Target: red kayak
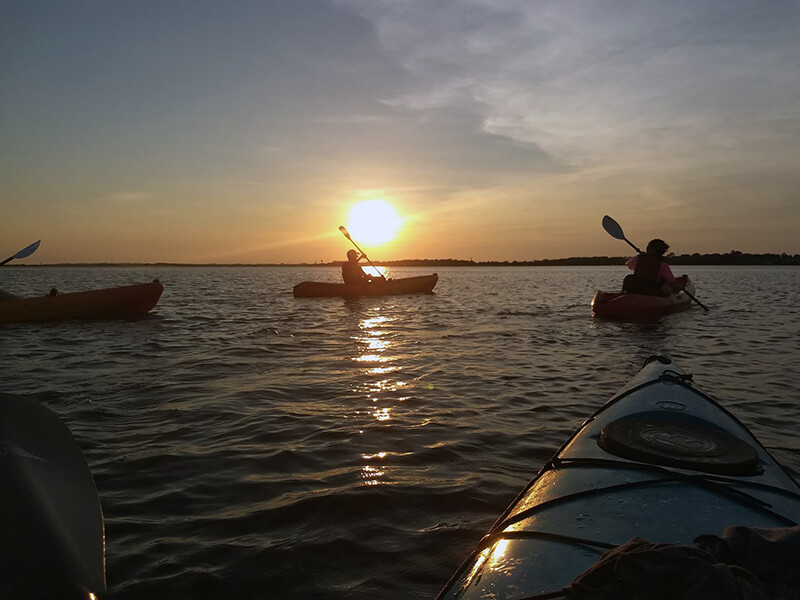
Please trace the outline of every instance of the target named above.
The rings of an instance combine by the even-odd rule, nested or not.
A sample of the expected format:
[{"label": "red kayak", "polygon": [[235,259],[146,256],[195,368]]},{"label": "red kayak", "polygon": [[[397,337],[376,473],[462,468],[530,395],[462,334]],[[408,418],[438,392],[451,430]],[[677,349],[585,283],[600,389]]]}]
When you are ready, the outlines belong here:
[{"label": "red kayak", "polygon": [[438,275],[436,273],[429,275],[397,279],[377,280],[367,284],[350,284],[326,282],[303,282],[294,286],[293,291],[294,297],[333,297],[352,298],[366,296],[378,296],[421,293],[431,293],[438,280]]},{"label": "red kayak", "polygon": [[[681,291],[665,296],[654,296],[621,292],[611,292],[597,291],[592,300],[591,306],[594,316],[601,318],[622,319],[650,318],[684,310],[691,308],[692,298],[686,293]],[[691,281],[686,277],[686,289],[691,295],[695,295],[695,288]]]},{"label": "red kayak", "polygon": [[4,293],[0,302],[0,323],[6,323],[76,319],[99,319],[130,318],[144,315],[156,305],[165,287],[158,280],[154,282],[73,293],[58,293],[48,296],[24,298]]}]

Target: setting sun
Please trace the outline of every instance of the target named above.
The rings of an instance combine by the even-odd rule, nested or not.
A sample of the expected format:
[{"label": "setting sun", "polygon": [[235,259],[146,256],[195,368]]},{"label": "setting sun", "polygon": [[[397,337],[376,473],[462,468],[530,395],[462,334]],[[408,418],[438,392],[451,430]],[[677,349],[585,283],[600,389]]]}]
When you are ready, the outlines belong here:
[{"label": "setting sun", "polygon": [[392,241],[402,225],[402,221],[398,216],[391,204],[382,200],[370,200],[359,203],[351,210],[347,227],[353,238],[366,243],[378,244]]}]

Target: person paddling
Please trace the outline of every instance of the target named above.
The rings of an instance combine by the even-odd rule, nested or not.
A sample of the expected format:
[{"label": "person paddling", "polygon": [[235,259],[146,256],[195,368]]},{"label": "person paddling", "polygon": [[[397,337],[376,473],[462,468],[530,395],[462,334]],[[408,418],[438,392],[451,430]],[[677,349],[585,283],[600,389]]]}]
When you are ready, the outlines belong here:
[{"label": "person paddling", "polygon": [[342,264],[342,277],[345,284],[366,284],[372,282],[372,277],[367,274],[358,263],[363,256],[359,254],[356,250],[351,249],[347,253],[348,260]]},{"label": "person paddling", "polygon": [[640,253],[626,261],[626,265],[632,270],[633,274],[626,276],[623,282],[623,292],[651,295],[668,295],[672,290],[681,289],[685,286],[686,275],[676,279],[665,260],[664,255],[669,247],[667,243],[660,239],[653,239],[648,243],[645,253]]}]

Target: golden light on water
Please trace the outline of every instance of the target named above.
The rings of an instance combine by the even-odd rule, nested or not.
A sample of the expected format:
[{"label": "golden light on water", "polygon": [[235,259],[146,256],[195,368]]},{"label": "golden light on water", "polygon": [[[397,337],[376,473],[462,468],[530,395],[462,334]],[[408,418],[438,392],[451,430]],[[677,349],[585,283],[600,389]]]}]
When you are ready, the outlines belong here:
[{"label": "golden light on water", "polygon": [[[384,316],[379,316],[375,317],[363,319],[358,326],[363,330],[370,330],[375,328],[380,325],[384,325],[389,323],[394,320],[388,317]],[[367,331],[368,334],[373,335],[384,335],[385,332],[379,330],[375,331]]]},{"label": "golden light on water", "polygon": [[[380,437],[381,426],[390,423],[399,402],[403,402],[406,397],[397,397],[396,392],[407,384],[391,374],[402,371],[401,361],[402,357],[397,355],[393,343],[391,327],[395,319],[384,314],[380,306],[374,306],[363,314],[358,323],[358,333],[352,337],[358,347],[351,360],[359,366],[362,377],[358,389],[363,399],[358,415],[369,416],[373,423],[372,430]],[[360,454],[364,462],[361,468],[362,485],[371,486],[392,484],[392,467],[382,464],[388,453],[378,446],[374,451]]]},{"label": "golden light on water", "polygon": [[373,415],[377,421],[386,421],[390,419],[390,408],[381,408],[374,410]]},{"label": "golden light on water", "polygon": [[384,458],[387,454],[386,452],[379,452],[375,454],[362,454],[362,458],[366,460],[368,460],[376,458],[380,458],[380,459]]},{"label": "golden light on water", "polygon": [[375,277],[379,277],[383,276],[385,279],[387,276],[387,270],[385,267],[378,265],[374,266],[367,264],[362,263],[361,266],[363,271],[369,275]]},{"label": "golden light on water", "polygon": [[[401,382],[394,380],[387,379],[370,384],[368,387],[369,393],[375,393],[391,391],[396,391],[407,385],[403,382]],[[399,370],[399,367],[395,367],[394,370]],[[370,370],[371,374],[375,370]]]},{"label": "golden light on water", "polygon": [[349,215],[347,228],[353,239],[370,244],[383,244],[393,240],[402,227],[402,221],[391,204],[384,200],[375,200],[361,201],[353,207]]},{"label": "golden light on water", "polygon": [[385,474],[381,469],[369,465],[365,465],[362,469],[362,476],[365,485],[370,486],[378,485],[380,482],[380,478]]},{"label": "golden light on water", "polygon": [[387,349],[390,343],[387,341],[379,339],[373,339],[368,341],[367,344],[368,349],[375,351],[379,351]]},{"label": "golden light on water", "polygon": [[396,366],[388,366],[384,367],[374,367],[368,370],[368,374],[373,374],[377,375],[388,374],[400,370],[400,367]]},{"label": "golden light on water", "polygon": [[389,360],[389,359],[379,354],[364,354],[353,359],[359,362],[384,362]]}]

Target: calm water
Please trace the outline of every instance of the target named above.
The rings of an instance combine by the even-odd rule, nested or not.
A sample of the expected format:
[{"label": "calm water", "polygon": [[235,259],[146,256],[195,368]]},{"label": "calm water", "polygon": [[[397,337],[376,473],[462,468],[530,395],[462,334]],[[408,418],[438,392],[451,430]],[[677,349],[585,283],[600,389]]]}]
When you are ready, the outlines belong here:
[{"label": "calm water", "polygon": [[[106,519],[108,599],[208,598],[401,599],[432,597],[504,507],[573,430],[633,374],[648,355],[668,350],[703,389],[732,409],[786,467],[800,472],[800,444],[796,436],[800,383],[800,268],[688,267],[709,314],[696,307],[653,323],[611,323],[592,320],[588,306],[595,289],[617,289],[625,268],[443,268],[435,295],[353,300],[292,298],[291,286],[305,279],[338,279],[336,268],[29,268],[3,269],[1,287],[19,294],[45,294],[53,285],[63,292],[160,279],[167,288],[152,316],[135,321],[13,325],[0,328],[0,392],[46,393],[48,406],[62,417],[79,440],[95,477]],[[430,269],[397,269],[394,276],[429,273]]]}]

